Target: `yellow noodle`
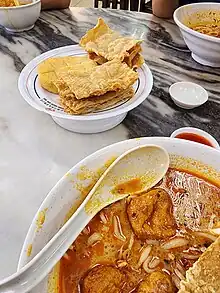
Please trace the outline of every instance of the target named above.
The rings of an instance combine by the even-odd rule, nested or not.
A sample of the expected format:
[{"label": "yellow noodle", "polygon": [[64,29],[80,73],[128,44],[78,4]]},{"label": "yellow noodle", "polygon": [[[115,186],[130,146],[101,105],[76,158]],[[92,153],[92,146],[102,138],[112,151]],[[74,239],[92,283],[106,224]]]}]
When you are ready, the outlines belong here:
[{"label": "yellow noodle", "polygon": [[220,38],[220,27],[218,25],[214,24],[207,24],[201,25],[202,24],[198,25],[193,25],[189,28],[191,28],[196,31],[204,34]]}]

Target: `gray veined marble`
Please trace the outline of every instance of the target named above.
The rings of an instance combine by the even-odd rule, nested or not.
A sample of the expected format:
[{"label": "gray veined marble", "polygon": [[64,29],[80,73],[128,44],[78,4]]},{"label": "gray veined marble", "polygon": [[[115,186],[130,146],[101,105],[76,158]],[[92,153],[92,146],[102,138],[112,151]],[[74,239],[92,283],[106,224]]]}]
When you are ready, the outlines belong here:
[{"label": "gray veined marble", "polygon": [[[26,33],[10,34],[0,27],[0,97],[1,101],[0,114],[0,263],[0,278],[15,271],[19,253],[30,222],[43,199],[57,181],[68,169],[85,156],[104,146],[130,137],[149,136],[169,136],[174,129],[184,126],[193,126],[201,128],[211,133],[220,143],[220,69],[214,69],[197,64],[193,60],[181,37],[179,30],[173,22],[157,19],[151,15],[125,11],[111,10],[79,9],[74,8],[70,10],[43,12],[34,29]],[[154,76],[154,86],[150,97],[141,105],[129,113],[123,124],[108,132],[94,135],[81,135],[68,132],[56,125],[49,116],[33,109],[21,98],[17,88],[17,81],[20,71],[28,62],[41,53],[57,47],[78,43],[82,35],[95,24],[99,16],[103,17],[111,27],[123,33],[143,39],[143,55]],[[175,106],[169,96],[168,91],[169,86],[174,82],[184,80],[192,81],[202,85],[209,91],[209,100],[205,105],[193,110],[183,110]]]},{"label": "gray veined marble", "polygon": [[[16,71],[20,71],[27,62],[40,53],[58,47],[77,43],[86,30],[92,27],[96,22],[98,17],[102,17],[108,22],[110,26],[124,34],[132,35],[134,37],[143,39],[143,54],[146,62],[152,70],[154,77],[154,87],[150,97],[140,106],[136,109],[130,112],[124,123],[129,132],[129,137],[155,135],[169,135],[175,128],[183,126],[192,126],[199,127],[210,132],[220,141],[220,133],[218,133],[219,119],[219,115],[220,69],[214,69],[197,64],[192,58],[182,39],[179,31],[175,24],[170,21],[165,21],[148,14],[144,14],[125,11],[111,10],[79,9],[75,8],[71,10],[47,12],[42,13],[41,17],[34,29],[26,33],[16,35],[8,34],[1,28],[1,39],[0,50],[12,60],[13,60]],[[209,91],[210,97],[209,102],[205,105],[199,108],[189,111],[182,110],[176,107],[170,99],[168,92],[168,87],[174,82],[184,80],[192,81],[202,85]]]}]

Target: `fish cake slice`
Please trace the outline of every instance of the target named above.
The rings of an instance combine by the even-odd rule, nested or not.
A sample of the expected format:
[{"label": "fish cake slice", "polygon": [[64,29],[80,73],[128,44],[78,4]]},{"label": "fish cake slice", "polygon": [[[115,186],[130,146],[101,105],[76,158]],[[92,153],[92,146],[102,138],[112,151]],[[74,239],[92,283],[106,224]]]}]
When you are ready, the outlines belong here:
[{"label": "fish cake slice", "polygon": [[49,72],[46,72],[42,74],[39,74],[39,80],[42,87],[43,88],[49,92],[56,94],[58,93],[57,86],[56,88],[55,83],[58,79],[58,78],[55,72],[53,71]]}]

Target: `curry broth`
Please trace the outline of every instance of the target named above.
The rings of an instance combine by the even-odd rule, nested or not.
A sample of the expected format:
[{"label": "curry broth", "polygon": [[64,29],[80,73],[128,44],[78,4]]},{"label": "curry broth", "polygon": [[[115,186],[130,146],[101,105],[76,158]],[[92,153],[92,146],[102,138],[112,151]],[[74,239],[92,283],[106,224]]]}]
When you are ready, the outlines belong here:
[{"label": "curry broth", "polygon": [[185,19],[184,24],[190,28],[196,31],[204,34],[207,35],[215,37],[220,38],[220,11],[218,10],[211,10],[207,9],[209,10],[200,11],[193,13]]},{"label": "curry broth", "polygon": [[0,0],[0,7],[13,7],[27,5],[33,3],[33,1],[26,1],[10,0]]},{"label": "curry broth", "polygon": [[[111,205],[104,209],[92,219],[60,261],[59,288],[59,293],[72,293],[81,292],[81,285],[85,277],[90,269],[98,265],[112,265],[119,269],[125,276],[126,281],[123,285],[121,292],[125,293],[136,292],[140,282],[149,274],[154,271],[162,271],[167,273],[171,277],[174,287],[172,292],[177,292],[178,282],[183,277],[185,272],[217,237],[212,234],[207,238],[207,229],[211,227],[218,227],[220,215],[220,189],[211,183],[192,174],[174,169],[169,169],[165,177],[155,188],[161,188],[167,192],[171,198],[173,207],[171,212],[175,215],[176,225],[175,235],[168,239],[152,239],[142,240],[137,238],[131,226],[127,212],[127,207],[133,196]],[[153,269],[149,267],[143,269],[143,264],[140,265],[140,257],[150,246],[150,256],[151,262],[157,264]],[[176,237],[183,238],[185,242],[180,247],[176,248],[167,249],[166,245]]]}]

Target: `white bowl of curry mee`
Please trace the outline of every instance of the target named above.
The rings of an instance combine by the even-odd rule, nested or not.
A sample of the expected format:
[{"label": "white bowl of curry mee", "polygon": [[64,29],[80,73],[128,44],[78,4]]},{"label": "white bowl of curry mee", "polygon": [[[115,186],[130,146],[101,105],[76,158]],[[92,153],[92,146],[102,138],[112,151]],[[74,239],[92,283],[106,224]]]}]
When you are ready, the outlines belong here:
[{"label": "white bowl of curry mee", "polygon": [[174,13],[174,19],[176,23],[179,27],[183,37],[192,54],[193,59],[201,64],[213,67],[220,67],[220,3],[196,3],[183,6],[177,9]]},{"label": "white bowl of curry mee", "polygon": [[30,293],[77,293],[98,293],[105,292],[109,293],[184,292],[218,292],[220,288],[220,241],[218,237],[220,233],[220,152],[211,147],[188,141],[172,138],[151,137],[129,140],[117,143],[104,148],[86,158],[73,167],[57,184],[47,196],[36,215],[28,232],[21,254],[18,269],[22,267],[36,255],[75,211],[99,177],[114,160],[124,152],[139,145],[150,144],[158,145],[165,148],[168,152],[170,157],[170,168],[162,181],[149,191],[139,195],[131,195],[127,198],[109,206],[96,215],[81,233],[65,254],[45,281],[36,287]]}]

